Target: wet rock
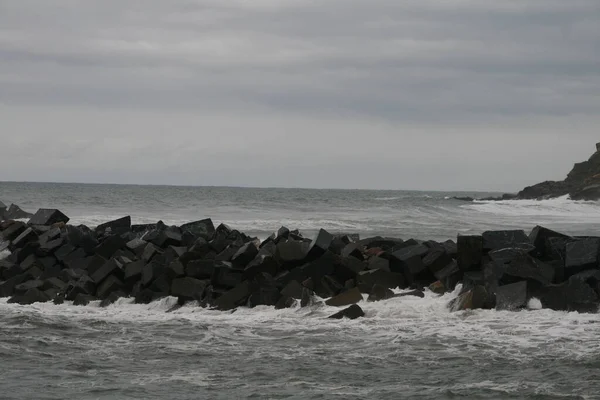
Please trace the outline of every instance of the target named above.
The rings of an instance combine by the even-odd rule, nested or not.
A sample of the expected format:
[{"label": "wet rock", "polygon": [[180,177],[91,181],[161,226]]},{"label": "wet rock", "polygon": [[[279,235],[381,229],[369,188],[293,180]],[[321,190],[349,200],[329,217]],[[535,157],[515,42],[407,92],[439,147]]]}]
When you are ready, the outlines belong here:
[{"label": "wet rock", "polygon": [[306,287],[303,287],[302,291],[301,302],[301,307],[306,307],[311,305],[313,301],[314,292],[310,289]]},{"label": "wet rock", "polygon": [[154,301],[167,297],[170,294],[167,292],[156,292],[148,288],[146,288],[141,290],[134,295],[134,302],[137,304],[149,304]]},{"label": "wet rock", "polygon": [[367,269],[368,264],[353,257],[343,258],[339,258],[336,256],[333,260],[334,268],[333,273],[329,273],[333,276],[340,282],[345,282],[349,280],[356,280],[359,273]]},{"label": "wet rock", "polygon": [[111,293],[106,297],[106,298],[101,301],[100,306],[104,308],[109,306],[117,302],[120,298],[124,298],[128,296],[124,292],[120,291],[115,291]]},{"label": "wet rock", "polygon": [[5,219],[9,220],[22,219],[26,219],[32,217],[33,214],[32,214],[21,209],[18,205],[12,204],[11,204],[7,211],[5,213]]},{"label": "wet rock", "polygon": [[31,288],[22,294],[16,295],[12,297],[8,300],[8,303],[14,303],[24,305],[29,305],[40,302],[46,302],[51,299],[42,291],[37,288]]},{"label": "wet rock", "polygon": [[291,280],[281,291],[282,296],[286,297],[290,297],[296,299],[301,299],[302,297],[303,288],[301,284],[297,281],[295,280]]},{"label": "wet rock", "polygon": [[157,260],[154,260],[144,266],[142,270],[141,282],[143,287],[147,287],[156,279],[160,276],[164,274],[166,266]]},{"label": "wet rock", "polygon": [[332,319],[340,319],[347,318],[352,320],[357,318],[364,317],[365,315],[364,311],[358,305],[354,304],[349,307],[337,313],[330,316],[329,318]]},{"label": "wet rock", "polygon": [[230,263],[222,262],[216,264],[211,279],[212,285],[224,288],[232,288],[236,287],[242,283],[243,276],[243,272],[238,270],[234,269]]},{"label": "wet rock", "polygon": [[450,255],[449,256],[444,247],[439,247],[435,246],[437,247],[430,248],[426,255],[423,257],[422,262],[425,268],[426,268],[434,275],[442,270],[449,264],[453,261]]},{"label": "wet rock", "polygon": [[584,270],[589,269],[597,269],[600,252],[600,238],[590,238],[579,240],[566,244],[565,276],[568,277]]},{"label": "wet rock", "polygon": [[91,279],[97,284],[98,284],[108,277],[109,275],[117,273],[117,271],[120,271],[120,268],[115,259],[110,259],[105,262],[102,266],[91,275]]},{"label": "wet rock", "polygon": [[257,256],[258,252],[258,248],[254,242],[248,242],[239,249],[233,256],[231,260],[234,267],[239,269],[243,269]]},{"label": "wet rock", "polygon": [[457,261],[459,269],[463,271],[477,270],[481,269],[481,262],[483,254],[483,237],[474,235],[459,235],[457,242]]},{"label": "wet rock", "polygon": [[244,281],[238,285],[234,288],[226,292],[218,298],[215,302],[215,307],[223,311],[227,310],[231,310],[241,305],[245,304],[250,295],[257,289],[255,285],[249,281]]},{"label": "wet rock", "polygon": [[521,244],[531,244],[530,240],[523,230],[504,230],[500,231],[487,231],[482,234],[483,242],[483,250],[495,250],[510,247],[517,247]]},{"label": "wet rock", "polygon": [[131,230],[131,216],[126,216],[97,226],[94,232],[100,233],[104,233],[109,230],[112,235],[117,235]]},{"label": "wet rock", "polygon": [[[41,253],[45,255],[52,255],[64,245],[64,239],[60,237],[53,240],[50,240],[42,244],[41,243],[40,249]],[[66,245],[73,250],[75,250],[73,246],[69,244]]]},{"label": "wet rock", "polygon": [[124,287],[123,283],[120,279],[113,275],[109,275],[97,288],[96,296],[100,299],[105,299],[112,293],[117,291],[121,291]]},{"label": "wet rock", "polygon": [[431,292],[442,295],[443,294],[447,292],[447,290],[445,284],[441,281],[437,280],[439,281],[437,281],[433,283],[428,287]]},{"label": "wet rock", "polygon": [[182,242],[182,235],[177,228],[171,227],[161,231],[154,231],[157,232],[156,237],[152,237],[146,236],[144,239],[154,244],[163,250],[169,246],[180,246]]},{"label": "wet rock", "polygon": [[38,236],[32,228],[27,228],[18,236],[10,242],[9,249],[14,252],[16,249],[22,248],[28,243],[33,242],[38,240]]},{"label": "wet rock", "polygon": [[496,310],[515,310],[526,307],[528,299],[527,294],[527,281],[522,281],[516,283],[500,286],[496,289]]},{"label": "wet rock", "polygon": [[572,277],[567,281],[557,285],[549,285],[543,288],[538,296],[544,308],[549,308],[554,310],[563,311],[594,312],[598,312],[598,294],[583,280]]},{"label": "wet rock", "polygon": [[279,291],[273,283],[269,284],[261,283],[257,291],[251,294],[248,299],[247,305],[251,308],[262,305],[269,306],[275,306],[278,302],[281,296]]},{"label": "wet rock", "polygon": [[200,300],[209,281],[201,280],[189,277],[179,278],[174,279],[171,285],[171,295],[183,298],[187,300]]},{"label": "wet rock", "polygon": [[403,275],[401,274],[391,272],[382,270],[367,270],[360,272],[357,276],[357,282],[369,285],[373,285],[378,284],[385,287],[392,289],[397,288],[401,288],[405,287],[405,283]]},{"label": "wet rock", "polygon": [[364,247],[360,242],[354,243],[355,242],[347,244],[341,251],[341,256],[345,258],[352,257],[354,257],[360,260],[364,260],[363,251]]},{"label": "wet rock", "polygon": [[96,290],[96,285],[94,281],[88,276],[85,275],[80,277],[78,281],[67,289],[66,297],[65,295],[66,300],[73,300],[80,294],[92,296]]},{"label": "wet rock", "polygon": [[370,302],[373,302],[385,300],[395,297],[395,293],[391,290],[381,285],[375,284],[371,289],[370,293],[367,300]]},{"label": "wet rock", "polygon": [[14,292],[17,294],[22,294],[26,292],[31,289],[40,289],[44,286],[44,282],[41,280],[36,279],[34,280],[30,280],[19,284],[14,287]]},{"label": "wet rock", "polygon": [[185,269],[185,275],[198,279],[209,279],[212,277],[215,270],[215,266],[216,262],[213,260],[193,260],[187,263],[187,267]]},{"label": "wet rock", "polygon": [[413,296],[417,297],[424,298],[425,296],[424,292],[420,290],[413,290],[411,291],[397,294],[396,293],[394,297],[400,297]]},{"label": "wet rock", "polygon": [[139,238],[136,238],[126,243],[126,248],[130,250],[139,256],[145,249],[148,243],[148,242]]},{"label": "wet rock", "polygon": [[529,236],[530,242],[535,246],[539,253],[542,258],[551,258],[552,253],[552,249],[548,248],[548,239],[553,238],[572,239],[568,236],[560,233],[540,226],[534,227]]},{"label": "wet rock", "polygon": [[76,247],[68,243],[55,250],[54,255],[54,256],[58,261],[63,262],[66,257],[74,251],[76,250]]},{"label": "wet rock", "polygon": [[477,286],[472,289],[460,295],[449,303],[449,307],[452,312],[466,310],[480,309],[485,307],[488,302],[488,293],[484,286]]},{"label": "wet rock", "polygon": [[275,309],[278,310],[287,308],[291,308],[295,306],[297,302],[294,298],[286,296],[282,296],[278,301],[275,306]]},{"label": "wet rock", "polygon": [[80,247],[84,249],[88,255],[93,255],[95,250],[99,243],[95,235],[87,226],[81,225],[77,227],[72,226],[68,225],[66,228],[67,234],[66,238],[69,243],[76,247]]},{"label": "wet rock", "polygon": [[280,242],[277,244],[276,257],[279,263],[288,269],[298,266],[302,264],[306,256],[309,247],[308,243],[300,241],[296,241],[290,240],[291,241]]},{"label": "wet rock", "polygon": [[65,224],[69,221],[69,217],[68,217],[60,211],[56,209],[39,209],[30,219],[28,223],[30,225],[42,225],[47,226],[52,225],[56,223],[63,223]]},{"label": "wet rock", "polygon": [[371,269],[379,269],[387,271],[390,271],[390,262],[388,259],[377,256],[373,257],[371,257],[368,262],[368,268]]},{"label": "wet rock", "polygon": [[12,296],[15,292],[15,287],[23,282],[29,278],[24,274],[20,274],[22,275],[17,275],[5,280],[4,282],[0,283],[0,298],[8,297]]},{"label": "wet rock", "polygon": [[243,279],[253,279],[257,275],[261,273],[267,273],[273,276],[277,275],[279,268],[278,264],[274,257],[270,255],[262,255],[258,254],[256,258],[249,263],[244,270],[243,275]]},{"label": "wet rock", "polygon": [[111,258],[116,252],[126,246],[126,242],[121,236],[117,235],[109,236],[100,243],[95,249],[95,254],[107,259]]},{"label": "wet rock", "polygon": [[181,226],[182,232],[188,232],[192,233],[196,237],[201,237],[207,241],[211,241],[214,236],[216,231],[213,223],[211,219],[205,219],[197,221],[188,223]]},{"label": "wet rock", "polygon": [[328,252],[319,258],[302,266],[300,269],[303,272],[304,276],[308,277],[312,279],[314,283],[319,283],[324,276],[334,274],[336,269],[336,265],[339,260],[332,252]]},{"label": "wet rock", "polygon": [[362,294],[358,288],[354,288],[349,290],[327,300],[325,303],[330,306],[334,306],[339,307],[357,303],[358,302],[363,300]]},{"label": "wet rock", "polygon": [[320,280],[316,286],[315,291],[319,296],[323,298],[327,298],[335,296],[347,290],[344,285],[340,282],[339,282],[331,276],[325,275]]},{"label": "wet rock", "polygon": [[80,293],[74,298],[73,303],[73,305],[78,306],[86,306],[90,303],[99,299],[91,295],[89,295]]},{"label": "wet rock", "polygon": [[67,283],[56,277],[52,277],[45,280],[44,279],[43,285],[41,289],[45,291],[45,290],[53,288],[58,290],[59,291],[63,291],[68,287]]},{"label": "wet rock", "polygon": [[333,240],[333,237],[330,233],[323,229],[320,229],[316,236],[313,238],[307,251],[307,260],[313,260],[318,258],[324,254],[329,248]]}]

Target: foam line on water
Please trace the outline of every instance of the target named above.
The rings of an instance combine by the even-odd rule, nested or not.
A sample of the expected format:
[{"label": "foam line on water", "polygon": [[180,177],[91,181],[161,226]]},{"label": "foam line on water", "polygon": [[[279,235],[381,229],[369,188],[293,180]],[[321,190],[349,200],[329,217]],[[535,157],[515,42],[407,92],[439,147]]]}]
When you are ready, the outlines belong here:
[{"label": "foam line on water", "polygon": [[561,197],[545,200],[516,200],[494,201],[476,201],[472,203],[460,206],[461,207],[495,215],[514,216],[538,216],[558,218],[565,218],[581,220],[584,219],[588,222],[600,222],[600,202],[590,201],[578,201],[570,200],[569,195]]},{"label": "foam line on water", "polygon": [[[550,352],[553,357],[585,357],[600,353],[600,315],[559,312],[544,309],[536,310],[536,304],[532,304],[534,309],[515,312],[488,310],[478,310],[450,313],[447,307],[447,302],[457,295],[457,291],[441,296],[427,291],[424,298],[409,296],[378,302],[363,301],[359,303],[365,312],[365,317],[357,320],[329,320],[328,316],[341,309],[320,303],[304,308],[297,306],[290,309],[276,310],[272,307],[262,306],[251,309],[240,307],[234,312],[224,312],[200,308],[193,303],[167,313],[177,302],[172,296],[147,305],[133,304],[131,299],[122,299],[107,308],[100,308],[97,303],[84,307],[65,304],[40,303],[29,306],[7,304],[7,299],[0,299],[0,312],[4,317],[25,315],[52,321],[68,319],[75,322],[88,323],[98,321],[114,324],[183,324],[209,328],[225,339],[241,335],[262,340],[272,340],[277,337],[310,335],[342,329],[355,338],[366,337],[375,344],[411,342],[416,343],[439,344],[443,349],[442,357],[450,357],[466,342],[474,346],[482,346],[482,356],[494,357],[500,354],[513,358],[517,362],[522,362],[522,354],[526,353],[533,357]],[[276,335],[267,335],[261,333],[265,328]]]}]

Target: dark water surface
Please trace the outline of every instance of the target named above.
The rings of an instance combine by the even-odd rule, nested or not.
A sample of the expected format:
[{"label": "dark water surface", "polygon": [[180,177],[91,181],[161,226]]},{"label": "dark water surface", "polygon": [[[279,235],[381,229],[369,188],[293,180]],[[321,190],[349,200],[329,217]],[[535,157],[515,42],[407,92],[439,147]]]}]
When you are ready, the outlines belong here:
[{"label": "dark water surface", "polygon": [[361,303],[366,312],[366,318],[354,321],[334,321],[324,318],[335,310],[326,306],[276,311],[271,308],[241,309],[231,315],[188,306],[173,313],[165,312],[176,299],[168,299],[146,306],[121,303],[105,308],[42,304],[31,306],[8,305],[0,300],[0,357],[3,371],[0,375],[1,398],[20,399],[152,399],[245,398],[268,399],[400,399],[480,398],[587,399],[600,398],[600,316],[596,314],[563,313],[545,310],[532,310],[515,313],[479,310],[450,314],[444,306],[452,294],[439,298],[429,293],[426,298],[400,298],[378,303]]},{"label": "dark water surface", "polygon": [[[453,293],[440,298],[428,292],[425,299],[404,297],[377,303],[360,302],[367,317],[354,321],[333,321],[325,318],[336,310],[326,306],[278,311],[268,307],[224,313],[189,306],[167,314],[176,299],[165,299],[149,305],[133,305],[126,299],[107,308],[44,304],[25,306],[8,304],[0,298],[0,399],[459,399],[600,399],[600,315],[542,311],[533,300],[529,310],[516,313],[483,310],[451,313],[445,308]],[[41,207],[57,207],[72,218],[72,222],[93,225],[128,214],[137,223],[163,221],[174,224],[207,217],[263,238],[283,224],[309,235],[321,227],[331,231],[443,240],[455,237],[457,233],[479,233],[487,229],[522,228],[528,230],[538,223],[572,234],[596,234],[600,233],[600,205],[592,202],[574,202],[565,198],[545,201],[464,203],[447,198],[457,193],[389,191],[212,188],[13,183],[0,183],[0,201],[14,202],[31,211]]]}]

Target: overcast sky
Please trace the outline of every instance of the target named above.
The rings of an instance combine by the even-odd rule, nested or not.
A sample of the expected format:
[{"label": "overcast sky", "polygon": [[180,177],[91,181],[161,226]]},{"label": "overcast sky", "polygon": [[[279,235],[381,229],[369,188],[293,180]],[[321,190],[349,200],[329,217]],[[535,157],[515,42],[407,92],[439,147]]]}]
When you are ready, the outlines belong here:
[{"label": "overcast sky", "polygon": [[101,0],[0,0],[0,180],[263,186],[515,191],[541,180],[564,178],[574,162],[589,158],[600,138],[600,0],[363,0]]}]

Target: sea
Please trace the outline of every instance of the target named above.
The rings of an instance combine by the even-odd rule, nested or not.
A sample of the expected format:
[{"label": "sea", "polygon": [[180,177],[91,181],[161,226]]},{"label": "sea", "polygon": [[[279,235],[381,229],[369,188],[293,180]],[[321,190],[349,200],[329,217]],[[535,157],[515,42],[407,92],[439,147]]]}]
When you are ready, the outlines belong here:
[{"label": "sea", "polygon": [[[326,318],[338,310],[319,301],[310,307],[276,310],[272,307],[240,308],[233,312],[212,311],[190,304],[169,313],[177,299],[166,298],[147,305],[137,305],[125,298],[108,307],[38,304],[27,306],[7,304],[7,299],[0,299],[0,399],[497,399],[600,399],[600,315],[546,310],[533,298],[527,310],[516,312],[479,310],[451,313],[446,306],[459,289],[442,296],[426,291],[425,298],[403,297],[375,303],[360,302],[366,317],[351,321]],[[30,212],[40,208],[58,208],[71,218],[71,223],[91,226],[130,214],[134,223],[149,223],[161,220],[169,225],[207,218],[263,239],[283,225],[310,237],[322,228],[334,233],[356,233],[363,237],[376,235],[427,240],[455,239],[458,234],[476,234],[495,229],[524,229],[527,233],[537,224],[573,235],[600,235],[600,203],[572,201],[567,197],[540,201],[458,201],[453,196],[485,197],[497,193],[417,191],[326,190],[268,188],[194,187],[0,182],[0,202],[15,203]]]}]

